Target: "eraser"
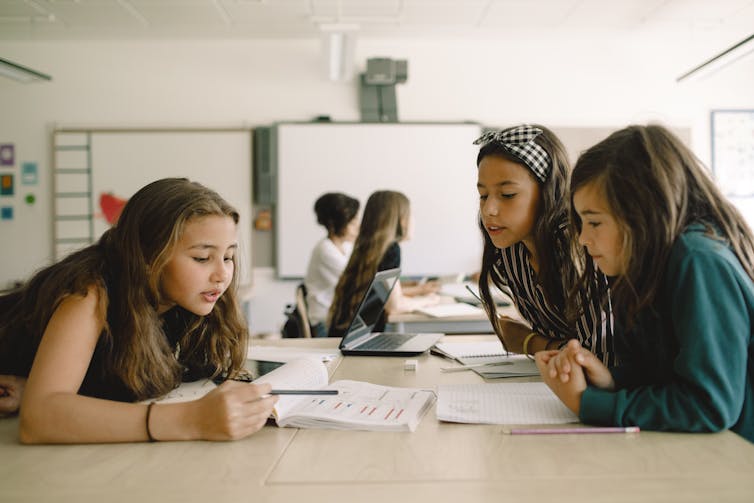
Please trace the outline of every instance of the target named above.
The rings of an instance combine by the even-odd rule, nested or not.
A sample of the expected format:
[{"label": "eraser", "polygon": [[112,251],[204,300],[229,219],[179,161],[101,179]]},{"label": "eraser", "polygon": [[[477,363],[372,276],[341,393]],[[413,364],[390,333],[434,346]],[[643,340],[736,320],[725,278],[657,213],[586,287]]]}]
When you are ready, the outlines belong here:
[{"label": "eraser", "polygon": [[415,359],[408,359],[404,361],[404,370],[407,370],[414,371],[417,369],[418,365],[418,361]]}]

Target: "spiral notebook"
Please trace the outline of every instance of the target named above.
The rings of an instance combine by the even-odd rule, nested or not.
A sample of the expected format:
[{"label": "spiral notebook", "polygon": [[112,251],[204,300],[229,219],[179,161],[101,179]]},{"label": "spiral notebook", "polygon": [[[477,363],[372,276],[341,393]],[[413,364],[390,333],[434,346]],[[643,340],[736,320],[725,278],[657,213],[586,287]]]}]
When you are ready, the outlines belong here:
[{"label": "spiral notebook", "polygon": [[434,345],[432,352],[452,359],[469,358],[493,357],[500,356],[507,356],[508,354],[502,346],[502,343],[498,341],[485,341],[483,342],[441,342]]},{"label": "spiral notebook", "polygon": [[500,341],[485,341],[483,342],[447,342],[437,343],[432,349],[432,353],[453,359],[466,366],[473,366],[472,370],[485,379],[493,379],[511,377],[536,376],[539,372],[535,363],[524,355],[514,354],[506,352]]}]

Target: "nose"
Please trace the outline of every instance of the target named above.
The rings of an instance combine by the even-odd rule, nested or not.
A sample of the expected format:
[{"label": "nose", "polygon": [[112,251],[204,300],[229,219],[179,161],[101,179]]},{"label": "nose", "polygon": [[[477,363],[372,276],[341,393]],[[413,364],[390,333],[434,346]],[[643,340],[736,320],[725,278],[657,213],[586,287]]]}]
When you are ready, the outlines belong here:
[{"label": "nose", "polygon": [[586,226],[582,225],[582,227],[579,233],[578,240],[579,244],[582,246],[588,246],[588,239],[586,235]]},{"label": "nose", "polygon": [[226,283],[229,276],[229,270],[232,266],[232,262],[228,263],[221,259],[218,264],[214,267],[210,278],[212,282],[217,283]]},{"label": "nose", "polygon": [[482,204],[482,214],[489,216],[494,216],[498,215],[499,211],[498,205],[494,197],[487,197]]}]

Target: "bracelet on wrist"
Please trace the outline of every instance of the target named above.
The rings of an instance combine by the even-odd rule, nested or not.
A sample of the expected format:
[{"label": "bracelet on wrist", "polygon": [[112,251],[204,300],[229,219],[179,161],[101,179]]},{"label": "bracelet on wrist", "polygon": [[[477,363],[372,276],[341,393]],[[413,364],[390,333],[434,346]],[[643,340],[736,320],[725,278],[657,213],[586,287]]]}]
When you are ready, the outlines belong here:
[{"label": "bracelet on wrist", "polygon": [[537,335],[537,333],[535,332],[531,332],[524,338],[522,346],[522,351],[527,357],[528,358],[533,360],[533,356],[529,353],[528,349],[528,345],[530,341],[533,337]]},{"label": "bracelet on wrist", "polygon": [[150,418],[152,409],[156,402],[153,401],[148,404],[146,412],[146,417],[145,421],[147,437],[149,442],[155,442],[156,440],[152,435],[150,429]]}]

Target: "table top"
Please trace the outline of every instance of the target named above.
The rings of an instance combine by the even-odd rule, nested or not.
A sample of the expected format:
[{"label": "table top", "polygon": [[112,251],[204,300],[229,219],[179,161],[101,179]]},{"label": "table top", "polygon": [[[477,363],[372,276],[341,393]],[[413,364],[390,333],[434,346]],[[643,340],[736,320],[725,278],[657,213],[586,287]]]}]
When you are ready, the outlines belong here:
[{"label": "table top", "polygon": [[[375,502],[396,501],[458,502],[475,501],[590,501],[663,502],[754,501],[754,445],[730,431],[714,434],[655,433],[594,435],[506,436],[501,425],[463,425],[437,422],[433,406],[413,433],[312,430],[299,430],[268,425],[255,435],[236,442],[188,442],[53,446],[24,446],[17,442],[17,419],[0,419],[0,502],[53,501],[159,501],[163,502],[252,501],[292,502],[343,501]],[[440,384],[483,382],[474,372],[441,373],[439,369],[449,361],[427,353],[419,357],[417,371],[403,370],[404,358],[348,356],[331,363],[331,380],[354,379],[392,386],[432,388]],[[336,348],[339,339],[292,339],[257,343],[305,347]],[[452,340],[492,340],[492,336],[459,336],[446,338]]]}]

